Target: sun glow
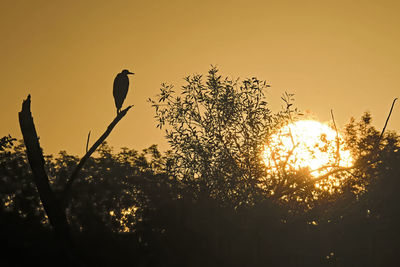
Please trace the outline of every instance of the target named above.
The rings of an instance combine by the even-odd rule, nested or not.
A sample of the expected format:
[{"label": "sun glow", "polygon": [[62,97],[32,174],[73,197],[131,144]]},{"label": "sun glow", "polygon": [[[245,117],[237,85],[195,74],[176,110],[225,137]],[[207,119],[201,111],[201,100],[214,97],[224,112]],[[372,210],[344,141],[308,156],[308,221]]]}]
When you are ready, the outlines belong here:
[{"label": "sun glow", "polygon": [[264,163],[274,171],[282,171],[287,172],[293,170],[297,171],[302,170],[306,170],[314,177],[319,177],[328,173],[335,167],[349,167],[353,164],[353,160],[351,156],[350,151],[345,148],[344,140],[340,134],[329,126],[313,120],[304,120],[295,122],[283,127],[275,134],[271,136],[264,148],[263,155]]}]

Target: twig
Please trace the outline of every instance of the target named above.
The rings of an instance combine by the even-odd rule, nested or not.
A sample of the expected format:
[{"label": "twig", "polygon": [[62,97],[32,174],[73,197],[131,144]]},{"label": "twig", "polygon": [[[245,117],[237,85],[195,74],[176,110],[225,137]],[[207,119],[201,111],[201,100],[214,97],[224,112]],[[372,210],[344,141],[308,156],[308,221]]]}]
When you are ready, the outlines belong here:
[{"label": "twig", "polygon": [[87,139],[86,148],[86,152],[85,150],[86,154],[88,152],[88,148],[90,137],[91,131],[89,131]]},{"label": "twig", "polygon": [[384,133],[390,117],[394,106],[396,101],[399,98],[395,98],[392,103],[392,104],[389,114],[387,118],[383,129],[381,133],[377,142],[376,147],[379,147],[379,144],[382,138]]},{"label": "twig", "polygon": [[300,143],[296,143],[298,144],[294,144],[293,148],[290,150],[283,164],[282,165],[282,169],[285,175],[286,175],[286,173],[285,169],[288,163],[289,159],[293,154],[295,149],[297,148]]},{"label": "twig", "polygon": [[116,125],[126,114],[133,105],[131,105],[117,114],[117,115],[114,119],[109,125],[106,130],[103,134],[92,146],[88,151],[82,158],[78,164],[73,171],[69,179],[66,184],[64,189],[62,198],[65,204],[66,203],[67,203],[70,193],[71,188],[73,183],[77,178],[80,171],[87,160],[94,152],[103,142],[108,136]]},{"label": "twig", "polygon": [[308,186],[314,185],[315,183],[325,179],[326,178],[336,173],[344,171],[348,172],[353,169],[356,169],[361,167],[371,165],[376,163],[380,160],[376,159],[370,162],[368,162],[365,166],[362,162],[348,167],[339,167],[332,170],[325,174],[311,180],[306,180],[308,181],[304,182],[297,187],[295,188],[289,188],[288,190],[281,192],[281,196],[280,197],[286,194],[292,193],[297,191],[297,190],[305,187]]},{"label": "twig", "polygon": [[338,164],[340,163],[340,144],[339,135],[336,125],[334,116],[333,111],[331,108],[331,115],[334,126],[336,133],[336,138],[337,148],[336,155],[336,159],[335,159]]},{"label": "twig", "polygon": [[290,188],[285,191],[281,192],[281,194],[278,198],[283,196],[287,194],[293,193],[300,189],[305,188],[303,187],[315,185],[315,183],[324,179],[335,173],[343,171],[348,171],[356,167],[354,164],[353,166],[347,167],[340,167],[329,172],[317,178],[304,182],[297,187]]}]

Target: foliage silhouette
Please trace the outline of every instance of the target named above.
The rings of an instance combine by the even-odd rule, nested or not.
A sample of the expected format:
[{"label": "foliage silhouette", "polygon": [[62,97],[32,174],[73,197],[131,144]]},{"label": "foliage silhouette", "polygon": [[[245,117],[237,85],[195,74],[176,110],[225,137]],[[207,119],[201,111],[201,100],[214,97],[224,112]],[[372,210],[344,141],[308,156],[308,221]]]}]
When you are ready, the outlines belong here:
[{"label": "foliage silhouette", "polygon": [[[356,168],[335,172],[334,176],[345,177],[338,190],[331,192],[316,189],[313,183],[299,183],[311,179],[306,172],[287,172],[261,187],[257,180],[272,171],[258,162],[251,162],[258,157],[260,145],[278,128],[296,118],[298,113],[291,105],[290,95],[286,96],[287,108],[276,114],[271,113],[265,104],[261,105],[263,83],[254,78],[244,82],[226,80],[218,76],[216,69],[211,69],[205,85],[199,76],[190,77],[179,100],[170,87],[164,86],[159,97],[151,101],[156,109],[160,126],[167,128],[172,150],[161,154],[154,145],[140,152],[125,147],[116,152],[104,142],[80,169],[81,176],[74,183],[66,213],[79,253],[86,266],[335,266],[399,266],[400,210],[398,191],[400,187],[400,137],[395,131],[382,134],[372,126],[372,116],[366,112],[359,121],[351,119],[342,135],[355,160]],[[0,253],[0,266],[50,266],[68,264],[60,260],[61,253],[57,246],[38,194],[22,143],[9,136],[0,139],[0,236],[5,247]],[[45,166],[51,187],[56,192],[62,192],[70,174],[80,159],[63,151],[56,155],[45,155]],[[278,196],[268,193],[283,181],[286,192]],[[265,129],[251,128],[248,118],[252,118],[254,125],[266,118]],[[287,191],[297,185],[294,191]]]},{"label": "foliage silhouette", "polygon": [[[82,170],[82,179],[77,181],[68,214],[75,238],[88,266],[103,266],[129,264],[145,266],[263,266],[267,265],[280,266],[352,266],[356,265],[373,266],[396,266],[398,253],[400,209],[397,204],[400,172],[399,136],[394,133],[386,133],[378,152],[379,161],[362,169],[357,169],[343,188],[343,193],[330,198],[321,198],[311,209],[295,212],[298,208],[267,198],[251,206],[241,206],[235,209],[220,200],[204,196],[199,198],[195,189],[164,171],[171,162],[170,155],[161,155],[154,146],[140,153],[126,148],[116,154],[105,143],[100,147],[95,157],[89,159]],[[1,151],[1,235],[5,238],[8,250],[1,252],[7,254],[5,266],[30,265],[35,262],[45,266],[57,263],[57,252],[52,245],[54,241],[30,173],[22,144],[14,144]],[[353,152],[359,161],[367,162],[374,144],[380,133],[372,127],[370,114],[365,114],[360,122],[351,121],[346,128],[346,137]],[[56,156],[46,156],[46,168],[53,188],[62,188],[66,176],[78,162],[78,158],[63,152]],[[9,256],[17,251],[22,255],[32,255],[29,262]],[[48,257],[38,257],[41,247],[51,252]],[[136,207],[133,214],[123,213],[131,207]]]},{"label": "foliage silhouette", "polygon": [[199,194],[224,201],[228,205],[238,206],[251,204],[262,196],[261,188],[257,185],[266,173],[265,166],[260,159],[260,152],[266,140],[267,136],[299,113],[292,105],[292,95],[286,94],[284,100],[287,104],[284,110],[275,114],[269,110],[264,93],[269,86],[266,81],[262,81],[255,78],[246,79],[242,81],[223,78],[219,74],[217,68],[212,67],[204,82],[202,75],[189,76],[185,78],[186,83],[180,92],[173,92],[173,86],[163,84],[159,95],[154,99],[149,99],[155,110],[158,127],[166,127],[166,137],[173,151],[174,175],[198,188]]}]

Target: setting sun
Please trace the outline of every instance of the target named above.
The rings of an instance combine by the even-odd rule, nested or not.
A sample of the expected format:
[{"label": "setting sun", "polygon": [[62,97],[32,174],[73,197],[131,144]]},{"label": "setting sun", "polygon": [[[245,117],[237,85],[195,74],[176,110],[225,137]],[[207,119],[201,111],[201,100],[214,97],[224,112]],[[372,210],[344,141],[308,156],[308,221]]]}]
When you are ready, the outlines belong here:
[{"label": "setting sun", "polygon": [[281,170],[285,171],[294,170],[307,169],[313,177],[318,177],[327,173],[334,167],[347,167],[351,166],[353,161],[349,150],[345,150],[344,141],[340,134],[327,125],[313,120],[303,120],[295,122],[283,127],[275,134],[270,137],[268,143],[264,146],[263,157],[264,163],[268,166],[277,171]]}]

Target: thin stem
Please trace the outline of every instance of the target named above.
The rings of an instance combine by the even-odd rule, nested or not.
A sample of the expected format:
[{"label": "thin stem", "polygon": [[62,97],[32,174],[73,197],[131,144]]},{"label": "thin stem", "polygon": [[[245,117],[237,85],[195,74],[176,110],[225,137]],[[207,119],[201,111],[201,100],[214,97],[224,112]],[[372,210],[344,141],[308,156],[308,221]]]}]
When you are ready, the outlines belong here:
[{"label": "thin stem", "polygon": [[340,145],[339,134],[337,129],[335,120],[332,108],[331,111],[331,115],[334,126],[336,133],[336,143],[337,145],[336,158],[335,160],[338,165],[340,162]]},{"label": "thin stem", "polygon": [[90,137],[91,131],[89,131],[87,139],[86,148],[85,152],[87,153],[88,152],[88,148]]},{"label": "thin stem", "polygon": [[376,147],[378,147],[380,142],[382,138],[388,123],[390,117],[394,106],[396,101],[399,98],[395,98],[392,103],[390,111],[385,123],[384,127],[379,137],[378,141],[376,145]]}]

